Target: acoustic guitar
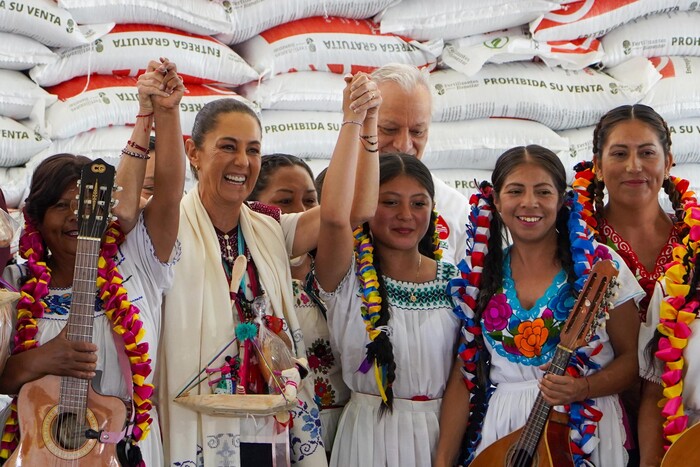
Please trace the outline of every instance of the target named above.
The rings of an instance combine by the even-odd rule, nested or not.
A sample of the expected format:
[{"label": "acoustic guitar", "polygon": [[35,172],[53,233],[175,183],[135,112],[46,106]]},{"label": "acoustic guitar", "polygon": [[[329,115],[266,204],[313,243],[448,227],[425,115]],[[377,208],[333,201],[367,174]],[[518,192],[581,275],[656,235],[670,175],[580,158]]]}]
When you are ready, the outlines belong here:
[{"label": "acoustic guitar", "polygon": [[[493,467],[497,466],[518,467],[574,467],[569,440],[568,415],[554,411],[539,393],[525,426],[491,444],[472,461],[470,467]],[[613,293],[618,272],[610,259],[595,263],[568,318],[561,329],[560,340],[547,372],[548,374],[563,375],[570,359],[575,350],[588,342],[593,336],[600,318],[601,306],[608,303]]]},{"label": "acoustic guitar", "polygon": [[[119,466],[116,451],[117,441],[104,438],[122,432],[127,423],[128,407],[120,398],[97,394],[86,379],[49,375],[23,385],[19,393],[17,405],[20,434],[20,442],[4,466]],[[83,168],[79,185],[78,236],[71,307],[67,323],[67,338],[72,341],[92,342],[97,271],[101,240],[110,219],[111,196],[114,188],[115,168],[98,159]]]}]

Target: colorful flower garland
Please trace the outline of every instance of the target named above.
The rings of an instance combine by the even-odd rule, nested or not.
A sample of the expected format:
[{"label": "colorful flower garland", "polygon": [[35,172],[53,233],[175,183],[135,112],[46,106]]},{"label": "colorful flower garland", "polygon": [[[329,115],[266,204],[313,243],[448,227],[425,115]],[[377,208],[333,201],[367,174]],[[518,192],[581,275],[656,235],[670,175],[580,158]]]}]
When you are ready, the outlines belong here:
[{"label": "colorful flower garland", "polygon": [[[469,425],[478,425],[475,429],[479,432],[488,404],[491,388],[478,388],[477,367],[482,350],[476,338],[482,334],[481,323],[475,319],[475,314],[484,263],[488,250],[492,212],[493,187],[485,182],[480,185],[480,190],[469,199],[472,209],[470,215],[470,226],[467,232],[467,256],[471,264],[464,260],[458,265],[462,277],[449,281],[448,291],[454,298],[455,305],[454,312],[463,321],[462,334],[464,341],[458,349],[459,356],[464,362],[462,370],[465,383],[470,392],[470,416]],[[607,250],[595,246],[592,233],[583,217],[583,209],[576,192],[568,192],[566,200],[570,213],[568,224],[574,270],[577,277],[574,286],[576,292],[580,291],[596,258],[607,256]],[[597,444],[595,431],[602,414],[591,398],[581,402],[572,403],[567,408],[570,415],[571,441],[575,465],[584,465]],[[588,345],[578,349],[572,356],[566,372],[573,377],[580,377],[590,370],[596,370],[600,366],[591,359],[600,351],[602,345],[595,336]],[[480,436],[471,436],[467,448],[466,465],[472,460],[474,452],[480,440]],[[476,404],[474,398],[476,389],[486,391],[485,397]]]},{"label": "colorful flower garland", "polygon": [[669,264],[665,274],[667,296],[662,301],[660,309],[660,322],[657,327],[662,336],[659,341],[656,357],[665,363],[662,377],[663,397],[660,402],[662,406],[662,414],[666,419],[663,425],[666,450],[678,439],[687,428],[688,418],[684,411],[683,400],[683,371],[685,363],[683,353],[691,334],[690,324],[696,319],[700,305],[696,292],[690,289],[689,277],[699,271],[692,271],[694,266],[700,245],[700,207],[690,191],[683,194],[686,199],[684,206],[684,223],[689,229],[680,246],[676,245],[673,251],[673,261]]},{"label": "colorful flower garland", "polygon": [[[135,419],[131,437],[135,442],[145,439],[149,432],[152,419],[149,414],[152,407],[150,399],[154,389],[153,385],[145,383],[145,379],[151,372],[151,361],[148,355],[148,343],[143,341],[145,330],[139,316],[139,310],[128,301],[126,289],[122,286],[123,278],[119,272],[114,258],[125,236],[114,222],[109,227],[102,242],[98,264],[97,284],[99,297],[102,301],[106,316],[111,320],[114,331],[122,337],[126,354],[129,359],[132,374],[133,394],[133,401],[135,408]],[[39,232],[30,220],[25,217],[25,232],[20,239],[20,254],[26,259],[30,278],[21,288],[21,297],[17,306],[18,311],[13,353],[19,353],[39,346],[36,336],[38,331],[38,320],[43,317],[47,306],[43,299],[48,293],[51,279],[50,270],[45,263],[43,242]],[[18,445],[19,434],[15,399],[12,405],[12,412],[8,418],[2,438],[0,457],[6,459]]]}]

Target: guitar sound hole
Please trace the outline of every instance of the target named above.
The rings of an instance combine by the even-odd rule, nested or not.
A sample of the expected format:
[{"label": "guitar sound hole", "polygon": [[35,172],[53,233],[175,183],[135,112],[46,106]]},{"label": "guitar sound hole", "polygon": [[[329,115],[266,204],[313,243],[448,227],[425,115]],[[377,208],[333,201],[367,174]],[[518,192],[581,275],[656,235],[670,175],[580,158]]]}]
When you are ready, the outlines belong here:
[{"label": "guitar sound hole", "polygon": [[78,416],[73,413],[62,413],[57,418],[54,424],[54,438],[57,445],[66,450],[77,450],[86,442],[85,433],[85,427],[78,420]]},{"label": "guitar sound hole", "polygon": [[537,465],[535,457],[527,451],[523,449],[513,449],[509,458],[507,465],[509,467],[531,467]]}]

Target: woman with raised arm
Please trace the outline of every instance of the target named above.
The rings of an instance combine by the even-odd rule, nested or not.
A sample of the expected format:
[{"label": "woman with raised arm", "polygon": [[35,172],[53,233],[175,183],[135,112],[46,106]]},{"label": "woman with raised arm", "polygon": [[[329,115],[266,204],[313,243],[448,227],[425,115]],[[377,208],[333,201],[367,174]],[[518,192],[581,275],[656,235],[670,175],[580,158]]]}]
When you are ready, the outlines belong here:
[{"label": "woman with raised arm", "polygon": [[[346,86],[344,101],[344,125],[325,177],[321,207],[321,226],[316,257],[316,274],[322,297],[327,306],[332,345],[340,352],[344,380],[353,393],[341,416],[332,452],[331,466],[387,465],[392,466],[430,466],[438,435],[438,415],[442,394],[449,374],[459,323],[451,313],[445,285],[457,272],[455,266],[439,261],[438,239],[435,233],[434,189],[430,172],[417,158],[404,154],[385,155],[377,159],[376,106],[356,114],[349,105],[359,86],[366,78],[360,74]],[[367,220],[358,227],[351,218],[353,193],[373,201]],[[357,170],[358,157],[365,167]],[[368,102],[375,102],[376,95],[369,95]]]},{"label": "woman with raised arm", "polygon": [[[556,154],[543,147],[531,145],[509,149],[499,157],[492,175],[493,186],[483,183],[481,193],[473,198],[471,249],[467,264],[461,263],[462,277],[449,285],[456,300],[455,313],[463,320],[462,341],[444,398],[440,421],[441,434],[435,466],[453,466],[461,450],[460,464],[466,465],[490,445],[524,425],[539,393],[550,406],[563,406],[570,418],[570,439],[575,465],[625,465],[624,434],[617,394],[632,383],[637,371],[636,328],[628,326],[637,312],[636,303],[644,293],[620,257],[595,241],[580,216],[581,207],[574,193],[566,191],[566,171]],[[600,259],[613,259],[618,270],[620,287],[607,321],[601,319],[590,343],[575,351],[564,375],[543,374],[556,350],[561,330],[593,264]],[[506,228],[513,244],[505,243]],[[468,429],[467,444],[462,446],[463,436]]]},{"label": "woman with raised arm", "polygon": [[[22,296],[17,306],[16,327],[13,352],[0,379],[0,391],[16,395],[24,384],[51,374],[90,380],[98,392],[126,399],[133,397],[134,411],[130,427],[123,441],[124,465],[162,466],[163,462],[159,417],[152,403],[154,370],[157,360],[160,333],[162,293],[170,286],[173,276],[172,266],[181,253],[177,241],[179,205],[184,183],[184,149],[181,138],[179,103],[185,89],[173,62],[162,59],[149,62],[146,72],[138,78],[139,113],[131,138],[124,147],[115,182],[123,189],[114,195],[119,201],[113,211],[119,221],[109,227],[102,241],[99,256],[92,342],[72,341],[65,337],[73,298],[79,227],[76,212],[77,181],[90,159],[70,154],[57,154],[41,162],[35,170],[24,210],[26,225],[20,241],[20,252],[28,262],[6,268],[4,277],[20,289]],[[159,157],[154,176],[160,181],[150,201],[142,211],[138,205],[148,154],[148,140],[153,120],[157,128]],[[19,438],[17,412],[12,412],[5,425],[1,456],[7,458],[23,440]],[[122,357],[131,364],[120,365]],[[97,461],[106,465],[109,459]],[[27,462],[27,452],[21,451]]]},{"label": "woman with raised arm", "polygon": [[[313,386],[308,380],[303,382],[292,414],[293,424],[279,416],[211,416],[180,404],[176,398],[191,380],[196,382],[189,395],[207,395],[214,392],[207,379],[191,378],[204,371],[229,367],[226,377],[235,373],[242,393],[266,394],[275,390],[262,375],[266,365],[252,352],[238,352],[238,344],[227,347],[240,325],[255,322],[252,303],[263,294],[270,302],[264,322],[265,327],[287,341],[294,356],[300,359],[306,356],[292,294],[289,259],[301,256],[316,247],[319,224],[319,207],[300,213],[281,214],[277,207],[246,201],[256,184],[261,166],[261,124],[253,110],[236,99],[221,99],[207,104],[199,112],[186,146],[187,155],[198,183],[183,199],[181,209],[180,237],[184,252],[177,268],[175,283],[165,300],[164,347],[165,368],[162,374],[165,391],[161,393],[166,417],[166,465],[218,465],[224,463],[246,466],[271,465],[273,461],[286,463],[288,455],[296,464],[315,465],[327,463],[321,435],[318,409],[313,401]],[[234,279],[234,264],[239,256],[246,258],[243,280]],[[368,82],[361,86],[364,93],[377,86]]]}]

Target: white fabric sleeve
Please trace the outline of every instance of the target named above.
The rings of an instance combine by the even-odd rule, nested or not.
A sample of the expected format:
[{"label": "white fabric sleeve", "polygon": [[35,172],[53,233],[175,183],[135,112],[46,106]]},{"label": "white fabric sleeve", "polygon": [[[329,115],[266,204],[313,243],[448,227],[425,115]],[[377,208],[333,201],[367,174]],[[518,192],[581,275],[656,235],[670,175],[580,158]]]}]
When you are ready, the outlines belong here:
[{"label": "white fabric sleeve", "polygon": [[599,244],[596,246],[601,246],[607,249],[611,256],[616,268],[618,269],[618,288],[617,295],[613,303],[614,306],[618,306],[630,300],[634,300],[636,307],[643,298],[645,294],[644,290],[639,284],[636,278],[624,261],[615,251],[604,245]]},{"label": "white fabric sleeve", "polygon": [[290,213],[288,214],[282,214],[280,218],[280,225],[284,234],[285,244],[289,257],[293,249],[294,241],[296,233],[297,224],[302,213]]},{"label": "white fabric sleeve", "polygon": [[652,296],[650,300],[647,313],[646,322],[641,323],[640,327],[638,345],[639,375],[643,378],[654,383],[661,384],[661,377],[663,370],[663,363],[652,355],[650,358],[647,352],[647,347],[649,343],[653,338],[660,320],[660,305],[665,296],[664,284],[661,282],[657,282]]},{"label": "white fabric sleeve", "polygon": [[181,243],[177,240],[169,257],[168,262],[162,263],[156,255],[154,246],[147,230],[142,212],[136,225],[127,235],[119,250],[123,258],[128,258],[134,265],[137,270],[145,274],[146,278],[151,281],[154,289],[162,292],[168,290],[172,284],[174,275],[173,265],[179,261],[181,254]]}]

